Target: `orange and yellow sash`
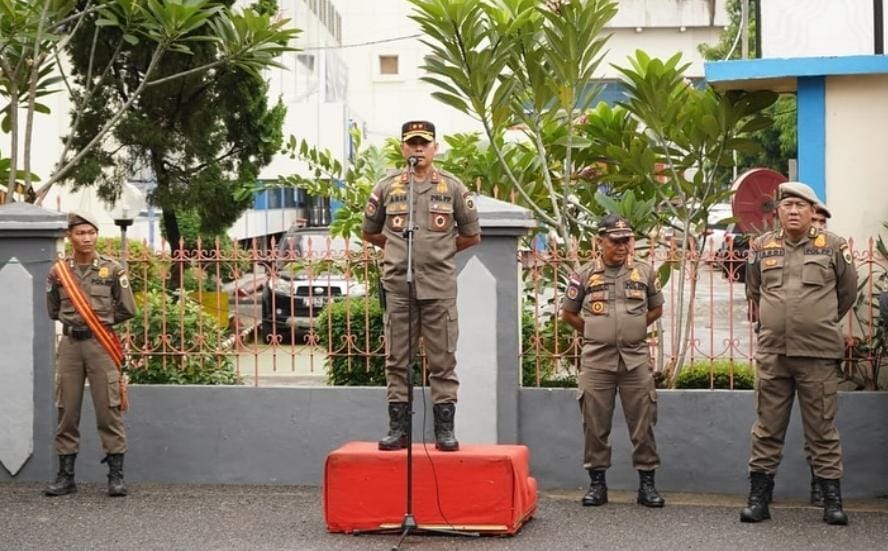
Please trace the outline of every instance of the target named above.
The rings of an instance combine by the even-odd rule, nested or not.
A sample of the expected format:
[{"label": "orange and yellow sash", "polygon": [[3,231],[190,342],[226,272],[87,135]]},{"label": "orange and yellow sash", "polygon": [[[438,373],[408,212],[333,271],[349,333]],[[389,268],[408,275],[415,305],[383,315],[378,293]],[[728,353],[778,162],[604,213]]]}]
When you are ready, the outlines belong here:
[{"label": "orange and yellow sash", "polygon": [[121,411],[127,411],[129,406],[128,401],[127,382],[126,377],[121,371],[125,356],[123,348],[117,335],[101,322],[67,264],[64,260],[59,259],[56,264],[54,272],[63,287],[68,291],[69,297],[75,309],[89,328],[95,337],[111,358],[119,373],[120,407]]}]

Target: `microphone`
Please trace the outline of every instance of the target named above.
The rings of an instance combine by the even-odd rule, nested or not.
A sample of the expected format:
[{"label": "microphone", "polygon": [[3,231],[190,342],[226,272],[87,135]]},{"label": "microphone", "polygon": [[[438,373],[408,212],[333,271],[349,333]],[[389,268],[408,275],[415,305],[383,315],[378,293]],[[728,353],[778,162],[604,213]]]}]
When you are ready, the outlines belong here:
[{"label": "microphone", "polygon": [[414,166],[419,162],[419,158],[418,157],[414,155],[415,156],[410,156],[408,159],[408,163],[410,166]]}]

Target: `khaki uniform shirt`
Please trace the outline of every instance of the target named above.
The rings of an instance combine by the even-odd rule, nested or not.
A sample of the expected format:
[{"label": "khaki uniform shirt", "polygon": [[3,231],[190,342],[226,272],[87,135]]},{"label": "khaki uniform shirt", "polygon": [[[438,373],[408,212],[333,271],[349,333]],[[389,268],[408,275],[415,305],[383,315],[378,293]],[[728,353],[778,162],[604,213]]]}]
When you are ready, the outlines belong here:
[{"label": "khaki uniform shirt", "polygon": [[[110,326],[131,319],[135,314],[135,302],[125,270],[118,262],[104,255],[95,254],[89,269],[83,274],[72,258],[65,259],[71,272],[83,291],[84,295],[89,298],[92,307],[102,323]],[[71,326],[86,327],[86,323],[77,312],[70,299],[68,293],[54,276],[50,275],[47,285],[46,301],[49,317]]]},{"label": "khaki uniform shirt", "polygon": [[620,267],[616,276],[609,276],[602,261],[598,259],[585,265],[570,278],[563,309],[575,313],[580,313],[584,321],[584,342],[581,361],[582,367],[617,371],[621,357],[628,370],[649,365],[650,357],[647,341],[647,312],[663,304],[664,300],[656,273],[650,265],[630,259],[624,266]]},{"label": "khaki uniform shirt", "polygon": [[782,232],[769,232],[754,240],[750,249],[746,274],[747,297],[758,305],[760,328],[758,336],[758,350],[762,352],[795,356],[839,359],[843,356],[844,343],[839,322],[856,300],[857,286],[857,273],[846,241],[833,233],[812,228],[798,243],[789,242]]},{"label": "khaki uniform shirt", "polygon": [[[469,236],[481,233],[473,196],[462,183],[450,174],[432,169],[428,180],[415,182],[414,203],[414,280],[417,299],[448,299],[457,297],[455,261],[457,235]],[[394,173],[380,180],[375,186],[364,212],[363,230],[368,234],[382,233],[386,238],[382,271],[383,286],[387,292],[406,296],[408,292],[406,280],[407,256],[407,242],[403,235],[408,215],[408,173],[404,171]]]}]

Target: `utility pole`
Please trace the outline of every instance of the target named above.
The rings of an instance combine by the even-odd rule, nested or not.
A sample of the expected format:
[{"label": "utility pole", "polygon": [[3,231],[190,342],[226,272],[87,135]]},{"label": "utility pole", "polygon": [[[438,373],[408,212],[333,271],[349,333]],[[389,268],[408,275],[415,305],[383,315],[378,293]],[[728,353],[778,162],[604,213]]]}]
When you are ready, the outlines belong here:
[{"label": "utility pole", "polygon": [[749,0],[741,0],[741,20],[740,24],[741,28],[741,59],[749,59]]}]

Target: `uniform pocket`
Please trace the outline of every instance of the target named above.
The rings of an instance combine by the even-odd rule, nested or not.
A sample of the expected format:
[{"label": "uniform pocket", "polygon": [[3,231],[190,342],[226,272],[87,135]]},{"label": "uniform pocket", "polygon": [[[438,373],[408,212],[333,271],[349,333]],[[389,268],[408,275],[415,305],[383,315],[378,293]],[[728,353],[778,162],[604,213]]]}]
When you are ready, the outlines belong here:
[{"label": "uniform pocket", "polygon": [[90,290],[90,297],[93,308],[98,316],[101,318],[109,314],[112,310],[112,301],[111,286],[103,285],[94,284]]},{"label": "uniform pocket", "polygon": [[56,408],[63,408],[62,395],[62,383],[60,374],[56,373],[54,380],[55,387],[54,388],[54,399]]},{"label": "uniform pocket", "polygon": [[631,315],[640,315],[646,313],[647,309],[645,291],[639,290],[626,290],[626,297],[625,301],[627,313]]},{"label": "uniform pocket", "polygon": [[802,272],[802,281],[804,285],[816,286],[819,287],[824,285],[834,278],[828,259],[825,258],[807,257],[804,261]]},{"label": "uniform pocket", "polygon": [[431,203],[429,207],[429,230],[435,232],[445,232],[451,230],[453,219],[453,208],[451,204],[441,203]]},{"label": "uniform pocket", "polygon": [[458,315],[457,308],[455,305],[448,308],[447,315],[447,351],[450,353],[455,353],[458,339]]},{"label": "uniform pocket", "polygon": [[405,230],[408,212],[408,206],[407,202],[401,201],[393,202],[386,205],[386,225],[390,230],[397,231]]},{"label": "uniform pocket", "polygon": [[108,407],[111,408],[120,407],[121,403],[120,394],[120,385],[119,374],[116,370],[108,374],[108,381],[107,385],[108,395]]},{"label": "uniform pocket", "polygon": [[649,398],[650,416],[651,424],[656,425],[658,418],[658,398],[656,390],[652,389],[649,393],[648,398]]},{"label": "uniform pocket", "polygon": [[583,308],[585,313],[592,315],[599,316],[608,315],[608,306],[609,290],[599,290],[585,293]]},{"label": "uniform pocket", "polygon": [[767,289],[781,287],[783,283],[783,257],[771,257],[761,261],[762,279],[762,286]]},{"label": "uniform pocket", "polygon": [[833,420],[837,412],[837,397],[838,383],[835,381],[828,381],[823,383],[823,396],[822,415],[824,420]]}]

